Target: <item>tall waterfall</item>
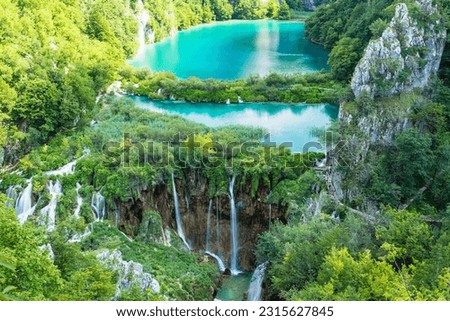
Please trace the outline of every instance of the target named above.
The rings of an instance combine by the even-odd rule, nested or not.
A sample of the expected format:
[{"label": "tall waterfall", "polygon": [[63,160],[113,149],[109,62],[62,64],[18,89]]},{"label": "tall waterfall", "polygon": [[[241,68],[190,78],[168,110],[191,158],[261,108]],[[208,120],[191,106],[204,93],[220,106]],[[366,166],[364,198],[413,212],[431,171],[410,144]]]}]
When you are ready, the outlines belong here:
[{"label": "tall waterfall", "polygon": [[138,0],[136,4],[137,15],[137,19],[139,24],[138,36],[139,46],[137,54],[137,57],[141,56],[145,51],[146,37],[146,33],[147,23],[150,18],[149,12],[145,9],[142,0]]},{"label": "tall waterfall", "polygon": [[210,199],[208,209],[207,218],[207,222],[206,239],[206,243],[205,241],[206,246],[206,250],[208,251],[210,250],[211,232],[211,224],[212,206],[212,199]]},{"label": "tall waterfall", "polygon": [[105,200],[103,196],[100,192],[95,192],[92,197],[91,204],[92,209],[93,207],[94,213],[94,217],[95,221],[98,221],[104,218],[106,210],[105,205]]},{"label": "tall waterfall", "polygon": [[248,292],[247,300],[250,301],[260,301],[261,299],[262,289],[262,285],[266,268],[267,268],[268,262],[267,262],[260,264],[255,270],[252,276],[251,281]]},{"label": "tall waterfall", "polygon": [[214,200],[210,199],[208,208],[207,223],[206,244],[206,249],[205,254],[207,254],[216,259],[220,271],[223,272],[226,270],[225,265],[222,259],[217,255],[211,252],[211,246],[210,248],[211,240],[211,223],[212,209],[213,201]]},{"label": "tall waterfall", "polygon": [[77,201],[77,206],[74,212],[74,216],[78,219],[80,216],[80,212],[83,201],[83,199],[79,193],[79,188],[80,190],[81,186],[77,181],[76,185]]},{"label": "tall waterfall", "polygon": [[174,175],[173,173],[171,174],[172,184],[173,193],[175,212],[176,218],[177,232],[179,236],[182,240],[188,249],[191,250],[191,246],[188,243],[185,236],[182,224],[181,214],[180,213],[178,196],[175,182]]},{"label": "tall waterfall", "polygon": [[16,214],[20,222],[20,223],[24,223],[28,218],[30,216],[33,214],[36,206],[32,206],[32,192],[33,184],[32,186],[32,181],[31,178],[28,182],[28,184],[25,189],[21,192],[16,202]]},{"label": "tall waterfall", "polygon": [[60,181],[56,180],[55,184],[51,181],[48,182],[47,188],[51,195],[51,199],[48,205],[41,209],[40,213],[41,213],[42,218],[43,216],[46,220],[47,231],[54,231],[56,224],[56,210],[58,198],[62,193],[62,187]]},{"label": "tall waterfall", "polygon": [[239,248],[238,243],[238,232],[237,211],[234,196],[234,192],[235,176],[233,175],[230,181],[229,188],[230,205],[231,211],[231,251],[230,270],[232,275],[238,275],[240,272],[238,268],[238,252]]}]

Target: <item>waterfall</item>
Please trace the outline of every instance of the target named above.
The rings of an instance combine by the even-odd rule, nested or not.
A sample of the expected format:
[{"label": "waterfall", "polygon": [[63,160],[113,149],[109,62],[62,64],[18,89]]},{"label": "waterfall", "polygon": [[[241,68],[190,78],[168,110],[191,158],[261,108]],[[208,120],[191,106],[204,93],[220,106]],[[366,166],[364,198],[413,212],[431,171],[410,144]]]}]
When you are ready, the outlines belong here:
[{"label": "waterfall", "polygon": [[75,170],[75,167],[77,160],[74,160],[63,166],[55,170],[45,172],[46,175],[49,176],[54,175],[58,175],[65,176],[63,175],[73,174]]},{"label": "waterfall", "polygon": [[92,209],[93,207],[94,213],[94,217],[95,221],[98,221],[104,218],[105,214],[105,200],[103,196],[102,196],[100,192],[94,192],[92,197],[91,204]]},{"label": "waterfall", "polygon": [[6,202],[6,206],[10,208],[13,207],[17,199],[17,197],[16,186],[9,186],[6,192],[7,197],[12,200]]},{"label": "waterfall", "polygon": [[33,214],[36,206],[32,206],[32,182],[31,178],[28,182],[28,184],[25,189],[21,192],[16,202],[16,207],[15,205],[16,213],[16,214],[20,223],[24,223],[28,218],[30,216]]},{"label": "waterfall", "polygon": [[255,270],[252,276],[248,292],[247,300],[250,301],[260,301],[261,299],[262,289],[262,285],[264,278],[264,274],[268,264],[268,262],[267,262],[260,264]]},{"label": "waterfall", "polygon": [[114,201],[114,205],[115,221],[114,219],[115,223],[115,226],[118,226],[119,219],[120,217],[120,211],[118,206],[116,201],[115,203]]},{"label": "waterfall", "polygon": [[235,176],[233,175],[230,181],[229,190],[230,203],[231,213],[231,237],[232,241],[231,247],[231,251],[230,270],[232,275],[237,275],[241,272],[238,269],[238,230],[237,213],[234,196],[234,192]]},{"label": "waterfall", "polygon": [[238,103],[242,104],[243,102],[244,104],[243,98],[242,100],[241,96],[238,96]]},{"label": "waterfall", "polygon": [[220,219],[219,206],[218,198],[216,195],[216,244],[219,245],[221,241]]},{"label": "waterfall", "polygon": [[207,221],[206,241],[206,250],[208,251],[210,250],[211,232],[211,221],[212,203],[212,199],[210,199],[208,208]]},{"label": "waterfall", "polygon": [[177,232],[179,236],[182,240],[188,249],[191,250],[191,248],[186,239],[183,228],[182,223],[181,215],[180,213],[178,196],[175,183],[174,175],[173,173],[171,174],[173,193],[175,212],[176,218]]},{"label": "waterfall", "polygon": [[79,193],[79,188],[80,190],[81,186],[77,181],[76,185],[77,201],[77,206],[74,212],[74,216],[78,219],[80,216],[80,212],[83,201],[83,199]]},{"label": "waterfall", "polygon": [[220,272],[225,272],[225,265],[222,259],[217,255],[207,250],[206,252],[205,250],[205,254],[209,255],[215,259],[217,261]]},{"label": "waterfall", "polygon": [[207,254],[216,259],[220,271],[223,272],[225,271],[225,266],[222,259],[217,255],[211,252],[210,246],[211,240],[211,221],[212,209],[213,201],[214,200],[210,199],[208,208],[207,223],[206,244],[206,249],[205,254]]},{"label": "waterfall", "polygon": [[56,179],[56,182],[48,181],[47,188],[51,195],[51,199],[48,205],[42,208],[40,212],[42,216],[46,218],[46,225],[49,232],[55,230],[56,220],[56,210],[57,206],[58,198],[62,193],[62,187],[60,181]]},{"label": "waterfall", "polygon": [[150,18],[149,12],[145,9],[142,0],[138,0],[136,4],[137,18],[139,26],[138,35],[139,48],[136,56],[139,57],[145,52],[146,38],[146,33],[147,23]]}]

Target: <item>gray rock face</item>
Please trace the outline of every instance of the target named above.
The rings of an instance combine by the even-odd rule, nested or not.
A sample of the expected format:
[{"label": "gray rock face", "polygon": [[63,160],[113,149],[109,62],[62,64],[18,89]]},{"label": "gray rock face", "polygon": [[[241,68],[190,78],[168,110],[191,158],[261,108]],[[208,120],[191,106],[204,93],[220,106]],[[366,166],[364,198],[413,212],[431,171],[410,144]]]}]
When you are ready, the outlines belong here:
[{"label": "gray rock face", "polygon": [[110,269],[117,272],[119,276],[119,279],[116,285],[116,292],[114,298],[116,300],[120,298],[122,290],[129,290],[134,284],[144,291],[150,288],[155,293],[160,293],[160,285],[158,281],[153,278],[150,274],[143,271],[143,267],[141,264],[130,261],[123,261],[121,252],[117,250],[111,251],[106,249],[97,255],[97,259]]},{"label": "gray rock face", "polygon": [[363,57],[357,65],[350,85],[356,97],[365,92],[372,96],[390,96],[418,88],[422,89],[428,84],[430,77],[437,73],[445,44],[446,34],[442,18],[438,11],[437,7],[432,4],[432,0],[418,0],[415,5],[422,11],[427,18],[426,22],[420,21],[411,15],[406,4],[402,3],[397,5],[394,17],[379,39],[371,41],[366,49]]},{"label": "gray rock face", "polygon": [[313,11],[317,9],[317,7],[328,2],[327,0],[303,0],[303,9],[307,11]]}]

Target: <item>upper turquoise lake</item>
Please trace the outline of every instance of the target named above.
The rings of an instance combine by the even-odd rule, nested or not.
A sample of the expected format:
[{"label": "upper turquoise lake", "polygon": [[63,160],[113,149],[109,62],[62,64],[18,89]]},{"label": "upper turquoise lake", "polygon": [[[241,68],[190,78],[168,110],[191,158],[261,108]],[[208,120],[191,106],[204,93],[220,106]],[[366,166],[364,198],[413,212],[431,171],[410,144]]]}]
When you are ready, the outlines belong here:
[{"label": "upper turquoise lake", "polygon": [[187,78],[193,76],[203,79],[212,78],[226,80],[245,78],[251,75],[266,75],[271,72],[286,73],[306,73],[328,68],[327,64],[328,54],[325,49],[306,40],[304,36],[304,24],[299,22],[266,20],[248,21],[237,21],[217,22],[198,26],[177,33],[173,36],[155,44],[148,44],[140,55],[128,61],[133,67],[147,67],[154,71],[170,71],[180,78]]}]

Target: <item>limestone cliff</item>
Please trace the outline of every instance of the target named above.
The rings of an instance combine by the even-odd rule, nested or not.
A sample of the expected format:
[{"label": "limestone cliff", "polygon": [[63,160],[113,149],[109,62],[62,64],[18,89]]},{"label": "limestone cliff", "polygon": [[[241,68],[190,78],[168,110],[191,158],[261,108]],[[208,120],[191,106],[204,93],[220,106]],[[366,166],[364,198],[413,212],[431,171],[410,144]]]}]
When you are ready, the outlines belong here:
[{"label": "limestone cliff", "polygon": [[325,4],[329,1],[326,0],[303,0],[303,9],[306,11],[312,11],[316,10],[318,6]]},{"label": "limestone cliff", "polygon": [[355,96],[360,96],[364,91],[373,96],[390,96],[417,88],[422,89],[427,85],[431,77],[437,74],[446,39],[446,32],[443,20],[436,6],[432,5],[432,0],[418,0],[415,4],[408,7],[404,2],[397,5],[394,16],[391,21],[389,27],[385,30],[380,38],[370,42],[354,72],[351,84]]},{"label": "limestone cliff", "polygon": [[[178,175],[175,180],[184,232],[187,240],[194,251],[203,251],[207,249],[206,241],[208,233],[208,212],[210,212],[209,229],[209,251],[221,257],[227,267],[229,266],[231,250],[231,215],[230,199],[227,193],[208,198],[209,182],[199,171],[185,169],[182,176]],[[251,196],[251,185],[241,181],[238,176],[234,193],[238,216],[239,265],[241,269],[250,270],[254,268],[255,258],[254,253],[255,247],[259,234],[269,229],[269,221],[281,220],[285,221],[286,208],[268,204],[266,200],[271,191],[261,183],[255,196]],[[149,209],[161,215],[164,230],[168,227],[173,230],[177,230],[173,197],[168,178],[160,180],[155,187],[143,187],[138,198],[121,204],[120,211],[119,227],[133,237],[137,235],[125,230],[131,226],[138,227],[144,219],[144,212]]]}]

